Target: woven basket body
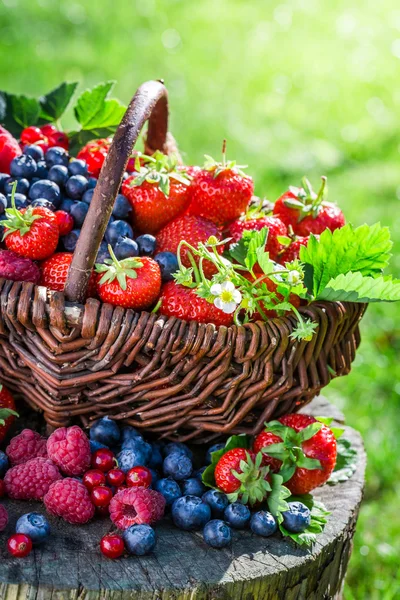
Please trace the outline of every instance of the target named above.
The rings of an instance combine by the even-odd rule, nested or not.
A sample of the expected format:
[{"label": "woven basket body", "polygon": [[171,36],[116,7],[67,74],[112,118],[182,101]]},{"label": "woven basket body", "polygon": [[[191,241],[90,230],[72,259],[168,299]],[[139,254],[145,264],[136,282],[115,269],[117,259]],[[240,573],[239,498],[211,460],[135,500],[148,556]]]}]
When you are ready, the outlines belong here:
[{"label": "woven basket body", "polygon": [[53,292],[32,284],[0,280],[0,379],[10,388],[20,393],[31,406],[43,411],[47,422],[53,427],[65,425],[79,417],[86,426],[95,418],[107,414],[132,425],[172,440],[205,442],[224,434],[241,432],[258,433],[265,421],[296,410],[309,401],[334,377],[348,374],[360,340],[358,325],[366,307],[362,304],[344,303],[313,303],[299,311],[319,325],[310,342],[292,340],[289,335],[296,325],[296,318],[292,316],[227,328],[182,321],[144,312],[140,313],[101,303],[92,299],[82,303],[91,269],[110,214],[131,149],[145,121],[150,118],[146,148],[148,152],[160,148],[167,153],[173,146],[167,134],[167,106],[165,89],[159,82],[150,82],[138,90],[117,133],[102,171],[75,253],[65,294]]}]

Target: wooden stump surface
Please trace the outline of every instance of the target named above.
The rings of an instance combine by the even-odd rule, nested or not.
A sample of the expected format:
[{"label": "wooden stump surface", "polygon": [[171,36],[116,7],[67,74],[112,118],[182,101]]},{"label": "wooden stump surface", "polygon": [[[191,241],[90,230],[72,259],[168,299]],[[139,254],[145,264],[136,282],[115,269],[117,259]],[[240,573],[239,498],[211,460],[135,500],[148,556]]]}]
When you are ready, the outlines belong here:
[{"label": "wooden stump surface", "polygon": [[[222,550],[213,550],[205,544],[200,532],[190,533],[178,530],[167,520],[156,527],[158,541],[154,554],[146,557],[128,557],[114,561],[104,558],[99,552],[99,540],[112,527],[109,520],[94,521],[84,526],[69,525],[60,520],[51,518],[52,536],[46,544],[36,549],[25,559],[12,559],[5,550],[5,543],[20,515],[34,510],[43,513],[43,505],[39,503],[4,500],[10,519],[7,530],[0,535],[0,600],[67,600],[72,599],[103,600],[204,600],[208,599],[263,600],[310,600],[339,598],[352,547],[352,541],[364,485],[365,455],[360,434],[346,427],[345,437],[350,439],[359,452],[359,460],[356,472],[351,479],[334,487],[325,486],[314,493],[332,513],[325,530],[311,549],[302,549],[276,535],[270,538],[256,536],[247,531],[234,533],[232,546]],[[343,422],[343,416],[322,397],[313,401],[304,411],[315,415],[334,416],[338,422]]]}]

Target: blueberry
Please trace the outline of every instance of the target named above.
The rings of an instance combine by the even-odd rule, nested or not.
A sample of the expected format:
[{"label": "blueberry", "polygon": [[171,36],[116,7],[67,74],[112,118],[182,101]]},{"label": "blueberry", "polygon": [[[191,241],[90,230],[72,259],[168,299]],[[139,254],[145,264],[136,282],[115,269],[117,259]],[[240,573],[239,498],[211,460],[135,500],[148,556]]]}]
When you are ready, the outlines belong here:
[{"label": "blueberry", "polygon": [[1,479],[5,474],[9,467],[9,461],[7,455],[2,451],[0,451],[0,475]]},{"label": "blueberry", "polygon": [[229,503],[227,496],[223,493],[213,489],[211,489],[204,493],[202,497],[202,501],[208,504],[210,507],[213,517],[222,517],[226,508]]},{"label": "blueberry", "polygon": [[92,188],[86,190],[82,197],[82,201],[88,204],[90,204],[91,201],[94,193],[94,188]]},{"label": "blueberry", "polygon": [[139,556],[147,555],[155,549],[156,541],[156,535],[152,527],[146,524],[139,525],[132,525],[122,533],[126,549],[129,554]]},{"label": "blueberry", "polygon": [[203,503],[198,496],[184,496],[175,500],[172,506],[172,517],[174,524],[179,528],[188,531],[202,529],[211,518],[211,510],[208,504]]},{"label": "blueberry", "polygon": [[156,247],[156,238],[149,234],[144,234],[136,238],[136,241],[139,247],[139,252],[141,256],[150,256],[154,254]]},{"label": "blueberry", "polygon": [[26,145],[23,150],[23,154],[32,157],[36,162],[40,161],[44,159],[44,154],[43,150],[40,146],[34,145]]},{"label": "blueberry", "polygon": [[[40,160],[39,162],[38,160],[37,167],[36,176],[38,180],[42,179],[46,179],[48,174],[48,171],[46,163],[44,160]],[[32,182],[34,181],[33,179]]]},{"label": "blueberry", "polygon": [[60,165],[54,165],[49,169],[48,174],[48,179],[56,184],[61,187],[64,186],[68,178],[68,170],[66,166]]},{"label": "blueberry", "polygon": [[80,233],[80,229],[73,229],[70,233],[65,236],[61,238],[64,249],[69,252],[74,252]]},{"label": "blueberry", "polygon": [[114,247],[114,253],[117,259],[120,260],[133,257],[138,256],[139,252],[138,246],[136,242],[126,237],[120,237]]},{"label": "blueberry", "polygon": [[78,199],[82,198],[83,194],[86,192],[88,183],[87,178],[81,175],[72,175],[67,181],[65,186],[66,192],[68,196],[74,199]]},{"label": "blueberry", "polygon": [[0,193],[0,215],[4,214],[5,210],[7,207],[7,198],[3,195],[5,194]]},{"label": "blueberry", "polygon": [[196,470],[193,474],[193,476],[201,480],[202,480],[202,476],[204,472],[207,468],[207,466],[204,466]]},{"label": "blueberry", "polygon": [[173,453],[166,456],[163,465],[163,472],[166,477],[170,476],[176,480],[180,480],[187,479],[191,474],[193,470],[192,460],[185,455],[177,453]]},{"label": "blueberry", "polygon": [[108,446],[100,442],[94,440],[90,440],[90,449],[91,453],[93,453],[98,450],[103,448],[107,448],[108,450]]},{"label": "blueberry", "polygon": [[143,437],[141,433],[137,431],[134,427],[127,425],[126,425],[122,428],[121,433],[121,440],[123,444],[125,442],[132,438],[138,438],[143,439]]},{"label": "blueberry", "polygon": [[67,151],[63,147],[55,146],[48,149],[45,154],[45,161],[48,168],[50,168],[55,165],[62,165],[67,167],[69,162],[69,156]]},{"label": "blueberry", "polygon": [[8,180],[10,177],[10,175],[6,173],[0,173],[0,193],[4,193],[4,185],[7,179]]},{"label": "blueberry", "polygon": [[184,443],[180,442],[169,442],[164,448],[164,452],[165,456],[172,453],[178,453],[183,454],[190,458],[192,461],[193,457],[193,454],[191,450]]},{"label": "blueberry", "polygon": [[15,191],[22,194],[27,195],[29,190],[30,184],[28,180],[24,178],[18,179],[11,177],[5,181],[4,186],[4,194],[11,194],[13,189],[14,184],[16,181],[16,187]]},{"label": "blueberry", "polygon": [[125,474],[132,468],[136,466],[146,466],[146,455],[143,449],[137,448],[128,448],[121,450],[117,456],[119,467]]},{"label": "blueberry", "polygon": [[77,201],[71,206],[70,211],[71,216],[74,218],[75,226],[79,228],[82,226],[86,217],[89,207],[86,203],[81,201]]},{"label": "blueberry", "polygon": [[[27,198],[24,194],[16,193],[14,195],[15,207],[18,209],[26,208],[29,204],[29,202]],[[7,204],[8,208],[12,208],[12,195],[8,193],[7,198]]]},{"label": "blueberry", "polygon": [[30,537],[34,545],[35,544],[39,544],[45,541],[49,537],[51,532],[49,523],[46,517],[38,513],[33,512],[22,515],[17,521],[15,531],[19,534],[24,534]]},{"label": "blueberry", "polygon": [[38,206],[46,208],[54,212],[56,209],[53,203],[46,199],[42,198],[39,198],[31,202],[31,206]]},{"label": "blueberry", "polygon": [[212,460],[212,456],[211,456],[213,452],[216,452],[224,448],[225,448],[225,443],[218,443],[216,444],[215,444],[208,449],[206,455],[206,460],[207,464],[211,464]]},{"label": "blueberry", "polygon": [[116,219],[128,219],[128,218],[132,211],[132,207],[126,197],[121,194],[118,194],[115,201],[112,213]]},{"label": "blueberry", "polygon": [[149,463],[152,453],[152,449],[151,445],[142,438],[137,437],[133,437],[129,439],[122,442],[121,449],[124,450],[132,450],[141,454],[143,462],[138,464],[146,465]]},{"label": "blueberry", "polygon": [[92,188],[96,187],[97,183],[98,180],[94,177],[89,177],[88,180],[88,189],[94,189]]},{"label": "blueberry", "polygon": [[81,175],[86,176],[88,172],[87,167],[87,165],[85,161],[81,159],[71,159],[68,166],[68,170],[71,176],[72,175]]},{"label": "blueberry", "polygon": [[158,264],[160,268],[161,272],[162,280],[165,282],[173,280],[173,274],[177,271],[179,267],[177,258],[175,254],[171,252],[161,252],[155,255],[154,259]]},{"label": "blueberry", "polygon": [[36,175],[37,169],[37,164],[34,158],[28,155],[23,154],[16,157],[11,161],[10,166],[10,173],[13,177],[30,179]]},{"label": "blueberry", "polygon": [[0,214],[0,239],[2,239],[5,230],[3,225],[1,225],[2,221],[7,220],[7,216],[4,214]]},{"label": "blueberry", "polygon": [[204,493],[206,489],[202,481],[195,477],[190,477],[192,478],[187,479],[182,482],[182,495],[189,495],[201,497]]},{"label": "blueberry", "polygon": [[223,520],[215,519],[208,522],[205,526],[203,530],[203,534],[204,540],[206,544],[214,548],[223,548],[230,544],[232,539],[232,533],[230,528]]},{"label": "blueberry", "polygon": [[94,422],[90,429],[90,439],[106,444],[108,446],[112,446],[118,444],[120,437],[120,430],[117,423],[111,419],[107,416],[106,416]]},{"label": "blueberry", "polygon": [[273,535],[277,530],[277,524],[275,519],[272,514],[266,511],[258,511],[251,516],[250,525],[251,530],[256,534],[261,536],[266,537]]},{"label": "blueberry", "polygon": [[130,225],[126,222],[122,220],[116,220],[108,224],[105,234],[105,238],[108,244],[112,245],[113,249],[120,237],[133,238],[133,231]]},{"label": "blueberry", "polygon": [[163,495],[166,501],[166,506],[171,506],[174,502],[176,500],[182,496],[181,490],[177,482],[171,478],[163,478],[156,481],[154,485],[154,489]]},{"label": "blueberry", "polygon": [[246,528],[249,523],[251,516],[251,512],[247,506],[238,502],[233,503],[228,505],[224,512],[224,518],[233,528],[238,529],[242,529]]},{"label": "blueberry", "polygon": [[161,467],[163,462],[163,458],[162,456],[159,448],[153,444],[152,445],[152,452],[150,458],[148,462],[149,467],[155,468],[156,469]]},{"label": "blueberry", "polygon": [[102,263],[104,263],[106,259],[110,259],[111,258],[110,254],[108,250],[108,246],[106,242],[102,241],[100,245],[96,259],[96,263],[104,264]]},{"label": "blueberry", "polygon": [[44,198],[52,202],[56,206],[60,205],[61,199],[61,195],[59,186],[54,182],[47,179],[43,179],[36,182],[32,185],[29,191],[29,197],[31,200],[35,200],[39,198]]},{"label": "blueberry", "polygon": [[310,525],[311,519],[311,513],[308,507],[302,503],[297,501],[295,502],[288,502],[289,510],[282,512],[283,520],[283,525],[289,532],[296,533],[300,533],[304,531]]},{"label": "blueberry", "polygon": [[59,209],[64,211],[68,213],[70,213],[70,211],[75,201],[69,198],[65,197],[64,197],[60,205]]}]

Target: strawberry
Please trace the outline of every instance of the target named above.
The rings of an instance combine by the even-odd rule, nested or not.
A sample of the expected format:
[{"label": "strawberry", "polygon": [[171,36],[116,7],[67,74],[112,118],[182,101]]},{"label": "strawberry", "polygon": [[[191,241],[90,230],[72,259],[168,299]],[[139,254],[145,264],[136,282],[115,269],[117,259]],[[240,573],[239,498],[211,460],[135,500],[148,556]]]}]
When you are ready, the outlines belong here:
[{"label": "strawberry", "polygon": [[205,299],[198,296],[195,291],[191,288],[178,284],[174,281],[165,283],[162,289],[161,304],[159,311],[163,315],[176,317],[183,320],[189,321],[194,320],[200,323],[212,323],[217,326],[223,325],[228,327],[233,324],[233,314],[226,314]]},{"label": "strawberry", "polygon": [[243,173],[240,166],[236,165],[235,161],[226,162],[225,153],[225,144],[224,142],[222,163],[217,163],[211,157],[207,156],[205,166],[194,178],[191,185],[191,203],[188,210],[188,214],[204,217],[211,220],[218,226],[223,226],[237,219],[247,208],[252,198],[254,186],[253,179]]},{"label": "strawberry", "polygon": [[318,194],[315,194],[307,178],[302,179],[303,188],[298,188],[292,187],[276,201],[273,211],[274,215],[278,216],[288,227],[292,226],[294,233],[300,236],[307,236],[311,233],[320,234],[326,229],[334,230],[345,225],[345,219],[341,210],[334,204],[326,201],[324,198],[326,194],[326,177],[322,177],[322,184]]},{"label": "strawberry", "polygon": [[109,138],[106,139],[92,140],[85,145],[80,151],[76,158],[85,160],[87,164],[89,174],[95,177],[99,176],[103,164],[108,152],[111,142]]},{"label": "strawberry", "polygon": [[26,209],[17,210],[15,206],[14,195],[13,192],[12,199],[13,208],[6,210],[7,219],[1,223],[5,227],[4,240],[7,248],[22,256],[35,260],[42,260],[47,258],[53,254],[57,247],[59,239],[59,231],[55,215],[49,210],[44,207],[32,207],[30,206]]},{"label": "strawberry", "polygon": [[295,236],[291,242],[279,255],[277,259],[280,264],[284,265],[289,262],[299,259],[301,246],[307,246],[309,240],[309,236]]},{"label": "strawberry", "polygon": [[129,201],[133,209],[133,227],[144,233],[156,234],[160,229],[186,209],[190,201],[189,193],[190,189],[190,181],[182,170],[177,168],[176,157],[168,157],[157,151],[152,157],[144,157],[147,165],[139,167],[137,173],[126,179],[122,186],[122,193]]},{"label": "strawberry", "polygon": [[[196,249],[200,242],[206,243],[208,239],[212,236],[220,240],[219,230],[213,222],[201,217],[186,215],[182,215],[165,225],[159,232],[156,237],[157,243],[157,252],[163,252],[168,251],[177,254],[180,243],[183,239]],[[217,271],[212,262],[207,260],[203,262],[203,270],[205,277],[210,278]],[[189,249],[183,244],[180,249],[180,256],[182,264],[187,267],[192,266],[188,256]],[[223,245],[216,246],[218,252],[222,255],[223,249]],[[194,259],[197,265],[199,262],[199,257],[195,256]]]},{"label": "strawberry", "polygon": [[337,453],[336,442],[333,432],[327,426],[320,423],[313,417],[299,414],[291,414],[282,417],[277,421],[267,423],[265,431],[259,434],[255,440],[253,447],[254,452],[262,452],[264,456],[263,463],[269,465],[272,471],[277,472],[278,470],[283,477],[286,486],[295,496],[308,493],[315,488],[324,484],[329,478],[335,466]]},{"label": "strawberry", "polygon": [[12,425],[15,419],[15,416],[18,416],[15,410],[15,405],[13,397],[9,390],[0,384],[0,443],[3,441],[8,431]]},{"label": "strawberry", "polygon": [[56,218],[59,229],[59,235],[64,236],[71,232],[74,227],[74,221],[73,216],[63,210],[59,210],[54,213]]},{"label": "strawberry", "polygon": [[[40,284],[52,290],[61,292],[64,291],[70,265],[72,261],[73,255],[72,253],[64,252],[54,254],[41,263],[41,275]],[[89,282],[87,297],[96,297],[97,277],[93,272]]]},{"label": "strawberry", "polygon": [[256,455],[243,448],[234,448],[224,453],[216,465],[214,475],[216,484],[218,488],[228,495],[229,500],[232,502],[239,500],[243,503],[253,505],[264,500],[271,489],[270,485],[268,481],[269,467],[261,465],[262,459],[262,453]]},{"label": "strawberry", "polygon": [[119,261],[116,258],[110,245],[108,248],[112,259],[106,259],[104,264],[96,264],[96,271],[103,274],[97,284],[97,291],[101,300],[114,305],[137,310],[145,310],[151,307],[157,300],[159,296],[161,287],[161,272],[158,264],[151,258],[147,257],[133,258],[129,258]]},{"label": "strawberry", "polygon": [[0,126],[0,172],[6,173],[10,173],[10,164],[13,159],[14,158],[22,153],[21,149],[17,141],[7,130]]},{"label": "strawberry", "polygon": [[268,236],[265,250],[269,253],[271,260],[276,260],[279,253],[284,247],[279,240],[279,236],[286,237],[288,234],[286,225],[277,217],[273,216],[265,216],[262,212],[255,216],[250,211],[247,216],[240,217],[230,225],[227,232],[227,236],[232,239],[231,243],[239,242],[245,230],[260,230],[267,226],[268,230]]}]

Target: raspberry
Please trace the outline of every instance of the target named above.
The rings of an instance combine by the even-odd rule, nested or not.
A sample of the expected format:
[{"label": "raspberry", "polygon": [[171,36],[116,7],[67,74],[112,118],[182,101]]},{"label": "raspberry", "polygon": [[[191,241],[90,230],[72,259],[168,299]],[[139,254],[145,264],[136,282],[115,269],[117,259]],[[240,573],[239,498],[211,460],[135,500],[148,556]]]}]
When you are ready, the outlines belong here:
[{"label": "raspberry", "polygon": [[18,435],[11,439],[10,443],[6,449],[6,453],[12,466],[13,466],[25,463],[30,460],[38,457],[47,458],[47,450],[46,448],[47,440],[35,432],[29,429],[25,429]]},{"label": "raspberry", "polygon": [[159,520],[163,517],[166,503],[164,496],[158,492],[147,488],[128,488],[118,492],[111,501],[109,506],[110,514],[110,518],[117,527],[124,530],[134,524],[150,524]]},{"label": "raspberry", "polygon": [[24,500],[41,500],[48,490],[52,483],[62,478],[57,467],[50,460],[43,458],[34,458],[25,463],[15,466],[8,470],[5,476],[4,481],[7,493],[10,498]]},{"label": "raspberry", "polygon": [[0,277],[14,281],[28,281],[37,284],[40,279],[40,271],[38,266],[29,258],[22,257],[11,251],[7,250],[0,250]]},{"label": "raspberry", "polygon": [[95,509],[90,499],[89,493],[86,487],[78,480],[71,478],[67,478],[60,481],[55,482],[50,488],[44,498],[44,503],[48,512],[53,515],[61,517],[66,521],[73,524],[83,524],[89,521],[94,515]]},{"label": "raspberry", "polygon": [[8,521],[8,515],[7,511],[4,506],[0,505],[0,532],[1,532],[6,528]]},{"label": "raspberry", "polygon": [[2,127],[0,127],[0,172],[6,173],[10,173],[10,164],[13,159],[17,156],[21,155],[22,152],[16,139],[6,130]]},{"label": "raspberry", "polygon": [[63,427],[56,430],[49,438],[47,442],[47,450],[49,457],[66,475],[75,476],[82,475],[89,468],[91,459],[90,444],[87,437],[80,427],[76,426],[68,428]]}]

